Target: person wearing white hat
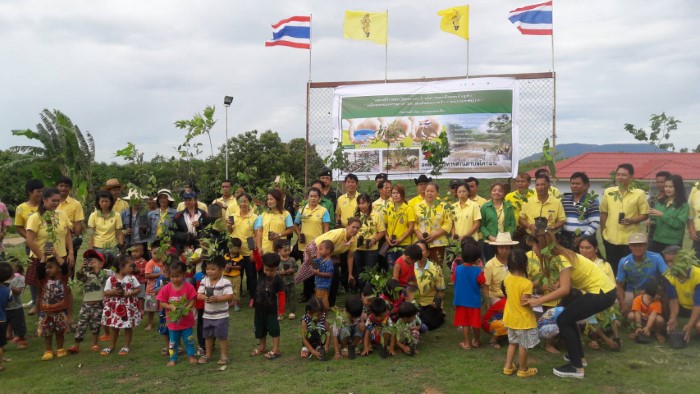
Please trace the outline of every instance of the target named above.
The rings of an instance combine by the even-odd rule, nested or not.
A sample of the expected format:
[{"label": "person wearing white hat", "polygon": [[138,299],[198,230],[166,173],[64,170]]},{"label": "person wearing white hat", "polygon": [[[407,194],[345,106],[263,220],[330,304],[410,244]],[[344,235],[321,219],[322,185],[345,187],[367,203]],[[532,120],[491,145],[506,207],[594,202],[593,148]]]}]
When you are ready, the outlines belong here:
[{"label": "person wearing white hat", "polygon": [[487,262],[484,268],[485,284],[488,290],[488,297],[483,297],[488,302],[487,307],[494,304],[505,296],[501,288],[501,284],[508,274],[507,265],[508,256],[511,251],[513,246],[518,245],[519,241],[513,241],[509,232],[499,232],[493,241],[486,240],[485,242],[494,247],[496,251],[495,256]]},{"label": "person wearing white hat", "polygon": [[156,209],[148,213],[148,217],[150,228],[150,237],[149,242],[153,242],[158,237],[162,236],[165,229],[172,229],[174,224],[173,219],[177,211],[173,208],[174,200],[172,196],[172,192],[168,189],[162,189],[157,192],[156,201],[157,205]]},{"label": "person wearing white hat", "polygon": [[147,249],[145,244],[150,237],[150,228],[148,218],[148,210],[143,206],[147,198],[141,194],[138,190],[131,188],[124,200],[128,202],[130,208],[121,212],[121,216],[125,237],[125,243],[128,248],[136,244],[143,244],[146,251]]}]

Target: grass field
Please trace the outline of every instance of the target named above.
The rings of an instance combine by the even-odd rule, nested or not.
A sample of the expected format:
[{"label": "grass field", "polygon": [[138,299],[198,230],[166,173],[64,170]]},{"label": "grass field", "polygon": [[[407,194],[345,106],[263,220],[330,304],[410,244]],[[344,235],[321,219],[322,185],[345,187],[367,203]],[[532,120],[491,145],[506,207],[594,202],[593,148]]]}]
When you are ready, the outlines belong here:
[{"label": "grass field", "polygon": [[[589,393],[593,392],[626,393],[692,392],[700,386],[700,338],[696,337],[687,349],[677,350],[658,344],[642,345],[626,340],[627,332],[623,332],[623,350],[619,352],[588,350],[586,355],[589,363],[584,380],[553,377],[551,369],[564,363],[560,356],[552,355],[539,348],[530,352],[530,365],[541,370],[538,376],[526,379],[501,375],[506,349],[497,350],[486,347],[464,351],[458,345],[462,335],[451,325],[453,308],[448,307],[446,324],[438,330],[428,333],[418,348],[419,354],[412,358],[401,355],[383,360],[376,354],[356,359],[324,362],[299,359],[300,345],[299,322],[282,321],[281,349],[283,357],[273,361],[247,355],[257,344],[253,334],[253,310],[246,307],[239,313],[231,312],[230,353],[232,362],[225,371],[218,371],[215,361],[205,365],[189,365],[183,356],[175,368],[166,368],[167,359],[159,353],[165,341],[155,333],[143,331],[143,324],[135,330],[131,353],[123,357],[117,355],[103,356],[89,351],[89,341],[84,343],[80,354],[45,362],[39,361],[43,351],[43,340],[31,335],[29,349],[15,350],[13,343],[6,346],[6,371],[0,373],[0,393],[34,392],[72,392],[76,393],[129,392],[149,392],[169,390],[194,390],[206,392],[229,390],[257,393],[278,393],[303,390],[314,393],[367,393],[544,392]],[[36,316],[27,316],[30,333],[36,329]],[[67,335],[66,347],[73,345],[72,336]],[[76,295],[76,312],[79,308],[80,296]],[[451,300],[451,287],[446,298]],[[487,342],[487,337],[482,335],[482,342]],[[299,304],[297,313],[304,309]]]}]

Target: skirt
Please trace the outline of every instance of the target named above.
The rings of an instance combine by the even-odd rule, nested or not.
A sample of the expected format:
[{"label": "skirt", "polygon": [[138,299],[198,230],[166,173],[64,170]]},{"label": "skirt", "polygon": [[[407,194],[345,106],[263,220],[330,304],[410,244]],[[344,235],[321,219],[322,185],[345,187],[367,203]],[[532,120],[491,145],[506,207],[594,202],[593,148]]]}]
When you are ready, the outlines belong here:
[{"label": "skirt", "polygon": [[137,297],[132,296],[130,297],[106,297],[104,301],[104,306],[101,324],[110,327],[119,329],[124,328],[132,328],[136,326],[140,323],[142,315]]},{"label": "skirt", "polygon": [[481,327],[481,308],[472,308],[468,307],[456,306],[454,318],[454,326],[461,327],[470,327],[477,328]]}]

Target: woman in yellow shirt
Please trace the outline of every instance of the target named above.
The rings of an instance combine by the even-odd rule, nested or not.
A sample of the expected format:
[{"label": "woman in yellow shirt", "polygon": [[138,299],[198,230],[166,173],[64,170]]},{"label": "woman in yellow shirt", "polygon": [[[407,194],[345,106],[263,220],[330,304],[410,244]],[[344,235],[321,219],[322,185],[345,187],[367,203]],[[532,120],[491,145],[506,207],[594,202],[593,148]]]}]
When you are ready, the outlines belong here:
[{"label": "woman in yellow shirt", "polygon": [[524,304],[536,307],[548,301],[562,298],[570,293],[572,287],[586,293],[572,301],[556,320],[560,333],[566,344],[570,363],[552,370],[556,376],[584,378],[584,368],[581,360],[584,354],[577,322],[603,311],[613,305],[616,298],[615,285],[594,263],[585,257],[562,247],[557,243],[553,233],[539,230],[534,233],[532,248],[535,255],[551,269],[559,270],[559,287],[551,292],[539,298],[532,298],[525,300]]},{"label": "woman in yellow shirt", "polygon": [[413,235],[415,223],[415,211],[405,202],[405,188],[401,185],[393,185],[391,195],[392,202],[386,208],[384,217],[386,229],[385,240],[389,248],[386,255],[389,271],[393,271],[393,267],[396,260],[402,256],[404,248],[413,242]]},{"label": "woman in yellow shirt", "polygon": [[293,233],[293,221],[289,212],[284,209],[282,195],[278,190],[272,189],[267,193],[267,210],[257,217],[254,224],[254,229],[256,232],[256,245],[262,256],[266,253],[275,253],[273,244],[276,239],[287,237]]},{"label": "woman in yellow shirt", "polygon": [[457,187],[457,195],[458,201],[453,204],[454,214],[454,224],[452,233],[457,236],[460,242],[467,237],[471,237],[478,241],[480,238],[480,234],[479,230],[482,218],[480,208],[477,203],[469,199],[469,191],[466,183],[460,183]]},{"label": "woman in yellow shirt", "polygon": [[246,286],[249,297],[249,307],[253,306],[257,283],[258,274],[256,270],[255,264],[250,257],[253,249],[255,249],[255,237],[254,224],[258,216],[252,208],[252,198],[248,193],[243,193],[238,197],[237,204],[229,204],[227,210],[227,228],[231,238],[237,238],[241,240],[242,245],[239,252],[243,257],[242,262],[243,271],[246,277]]},{"label": "woman in yellow shirt", "polygon": [[92,233],[88,242],[88,249],[94,249],[103,254],[108,253],[116,254],[116,247],[122,247],[124,244],[124,239],[122,231],[122,223],[120,214],[112,210],[114,203],[114,198],[110,192],[102,191],[97,194],[95,204],[98,209],[91,213],[88,219],[88,228]]},{"label": "woman in yellow shirt", "polygon": [[427,242],[429,246],[429,259],[439,266],[442,266],[447,243],[448,243],[446,235],[451,231],[452,225],[452,219],[451,215],[445,208],[445,204],[437,200],[439,189],[437,184],[430,182],[426,187],[424,201],[415,205],[414,210],[418,227],[413,229],[418,240]]},{"label": "woman in yellow shirt", "polygon": [[[298,247],[299,251],[305,251],[307,247],[319,236],[329,231],[331,222],[331,216],[327,209],[319,204],[322,197],[322,192],[319,188],[313,187],[309,191],[307,197],[308,202],[301,210],[297,211],[294,230],[298,238]],[[313,296],[315,284],[313,275],[304,281],[303,299],[308,300]]]},{"label": "woman in yellow shirt", "polygon": [[[354,255],[354,266],[355,270],[354,275],[357,276],[367,268],[372,268],[377,264],[378,258],[378,243],[387,234],[382,215],[373,210],[371,198],[367,193],[361,193],[357,199],[357,209],[355,216],[360,220],[361,226],[359,232],[357,249]],[[360,289],[362,289],[364,283],[360,283]]]}]

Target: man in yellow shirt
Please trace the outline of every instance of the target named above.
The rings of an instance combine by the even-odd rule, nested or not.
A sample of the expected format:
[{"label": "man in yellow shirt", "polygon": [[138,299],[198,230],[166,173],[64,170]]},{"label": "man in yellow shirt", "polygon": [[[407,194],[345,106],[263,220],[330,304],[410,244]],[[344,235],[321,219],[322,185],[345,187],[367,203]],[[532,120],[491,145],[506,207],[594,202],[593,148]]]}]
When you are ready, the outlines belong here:
[{"label": "man in yellow shirt", "polygon": [[[549,192],[548,190],[549,195],[557,199],[561,200],[562,196],[562,195],[558,188],[555,187],[550,185]],[[539,168],[535,173],[535,178],[538,176],[542,174],[546,175],[551,178],[551,176],[547,168]]]},{"label": "man in yellow shirt", "polygon": [[128,209],[129,205],[127,201],[121,199],[120,195],[124,185],[120,184],[120,182],[115,178],[106,181],[105,185],[100,189],[110,192],[114,198],[115,202],[113,206],[112,211],[119,214],[124,210]]},{"label": "man in yellow shirt", "polygon": [[428,183],[432,182],[432,177],[428,177],[422,173],[418,178],[413,178],[416,185],[417,191],[417,195],[408,201],[408,206],[412,208],[424,201],[425,191]]},{"label": "man in yellow shirt", "polygon": [[530,198],[522,207],[519,219],[519,224],[525,228],[529,234],[533,234],[537,229],[547,229],[547,231],[557,231],[564,226],[566,218],[563,206],[560,200],[549,195],[550,185],[549,175],[541,174],[535,180],[536,198]]},{"label": "man in yellow shirt", "polygon": [[696,183],[691,190],[688,201],[689,209],[689,214],[687,226],[689,238],[693,241],[693,248],[696,252],[696,256],[699,260],[700,258],[700,192],[697,191],[700,189],[700,184]]},{"label": "man in yellow shirt", "polygon": [[17,206],[15,213],[15,222],[14,220],[15,227],[19,235],[26,239],[26,226],[29,216],[34,213],[37,212],[39,204],[42,198],[42,194],[44,186],[41,181],[34,179],[30,179],[25,184],[25,190],[28,196],[28,200],[25,202]]},{"label": "man in yellow shirt", "polygon": [[601,197],[600,212],[600,229],[604,243],[606,254],[606,259],[610,264],[617,276],[617,268],[620,260],[629,254],[629,239],[632,234],[645,231],[641,223],[649,218],[649,207],[644,190],[629,188],[634,175],[634,168],[630,163],[619,164],[616,170],[616,182],[617,186],[606,189]]},{"label": "man in yellow shirt", "polygon": [[[77,254],[82,244],[82,240],[83,222],[85,219],[83,208],[81,203],[69,195],[73,186],[73,181],[69,178],[61,175],[56,182],[56,187],[58,190],[61,197],[61,201],[57,209],[66,213],[72,224],[72,239],[74,255],[74,260],[77,260]],[[68,274],[73,278],[74,271],[72,268]]]},{"label": "man in yellow shirt", "polygon": [[474,202],[475,202],[479,205],[480,209],[488,200],[478,195],[478,188],[479,180],[473,177],[466,178],[466,182],[469,187],[469,199]]},{"label": "man in yellow shirt", "polygon": [[348,173],[345,178],[345,188],[347,192],[339,197],[338,196],[335,216],[336,224],[336,228],[341,228],[346,227],[348,218],[354,217],[357,209],[357,199],[358,195],[357,190],[359,180],[357,176],[351,173]]},{"label": "man in yellow shirt", "polygon": [[372,204],[372,211],[380,214],[383,219],[386,208],[392,203],[391,196],[392,183],[387,180],[383,181],[380,181],[378,185],[379,197]]},{"label": "man in yellow shirt", "polygon": [[211,203],[221,207],[224,211],[228,211],[230,206],[237,206],[236,197],[231,193],[232,183],[229,179],[222,181],[221,185],[222,197],[216,199]]}]

